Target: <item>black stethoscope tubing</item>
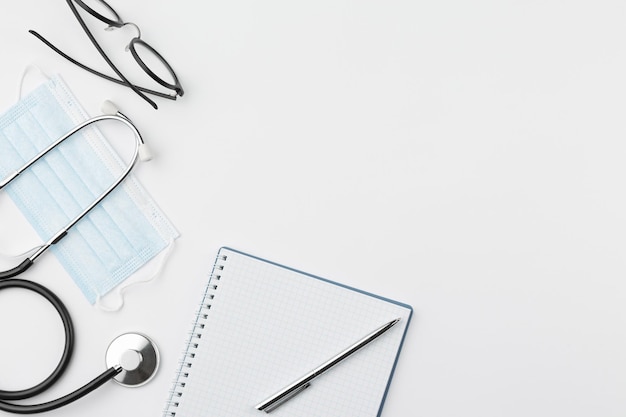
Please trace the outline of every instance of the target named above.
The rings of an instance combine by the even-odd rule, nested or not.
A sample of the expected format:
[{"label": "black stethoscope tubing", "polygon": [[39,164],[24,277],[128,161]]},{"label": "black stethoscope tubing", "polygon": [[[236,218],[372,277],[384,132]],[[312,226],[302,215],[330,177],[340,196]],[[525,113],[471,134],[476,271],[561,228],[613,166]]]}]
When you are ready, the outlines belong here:
[{"label": "black stethoscope tubing", "polygon": [[12,391],[0,390],[0,410],[17,414],[32,414],[50,411],[64,406],[81,398],[104,384],[122,371],[122,367],[111,367],[88,383],[73,392],[62,397],[48,402],[37,404],[17,404],[6,402],[31,398],[45,391],[57,382],[68,366],[73,353],[74,341],[74,331],[72,319],[67,309],[61,300],[51,291],[45,287],[34,282],[20,279],[6,279],[0,281],[0,290],[11,288],[19,288],[32,291],[42,296],[56,309],[63,323],[65,335],[64,349],[59,363],[49,376],[41,382],[27,389]]}]

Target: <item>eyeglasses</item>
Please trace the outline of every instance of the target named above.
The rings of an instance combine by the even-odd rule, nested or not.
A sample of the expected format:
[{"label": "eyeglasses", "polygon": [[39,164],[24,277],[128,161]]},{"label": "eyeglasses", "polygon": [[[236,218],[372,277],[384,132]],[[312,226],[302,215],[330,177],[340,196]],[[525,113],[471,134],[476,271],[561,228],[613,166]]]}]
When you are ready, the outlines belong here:
[{"label": "eyeglasses", "polygon": [[[99,72],[79,62],[63,52],[34,30],[28,31],[53,50],[71,62],[89,72],[110,81],[129,87],[156,109],[158,108],[155,102],[145,95],[148,94],[173,100],[183,95],[184,91],[174,71],[167,61],[151,46],[141,39],[141,33],[137,25],[122,20],[117,12],[107,3],[103,0],[66,0],[71,10],[96,49],[111,68],[117,75],[119,79]],[[99,45],[75,6],[74,2],[91,16],[108,25],[105,30],[111,30],[129,25],[135,28],[138,35],[132,39],[126,49],[131,52],[134,59],[145,73],[161,86],[173,91],[173,93],[169,94],[138,86],[130,82],[117,68]]]}]

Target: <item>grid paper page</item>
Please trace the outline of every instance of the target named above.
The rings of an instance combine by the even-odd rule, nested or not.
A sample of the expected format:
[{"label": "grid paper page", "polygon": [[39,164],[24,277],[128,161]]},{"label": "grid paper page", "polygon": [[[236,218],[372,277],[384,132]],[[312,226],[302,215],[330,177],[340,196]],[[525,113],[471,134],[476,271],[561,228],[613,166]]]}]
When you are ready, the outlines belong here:
[{"label": "grid paper page", "polygon": [[310,387],[272,412],[272,416],[309,417],[371,417],[378,416],[412,311],[409,307],[351,289],[227,249],[222,248],[198,318],[198,334],[194,334],[174,392],[182,384],[181,395],[173,394],[175,408],[170,407],[166,414],[178,417],[220,417],[241,416],[260,417],[266,414],[253,408],[260,402],[321,364],[385,323],[399,317],[401,321],[381,336],[313,381]]}]

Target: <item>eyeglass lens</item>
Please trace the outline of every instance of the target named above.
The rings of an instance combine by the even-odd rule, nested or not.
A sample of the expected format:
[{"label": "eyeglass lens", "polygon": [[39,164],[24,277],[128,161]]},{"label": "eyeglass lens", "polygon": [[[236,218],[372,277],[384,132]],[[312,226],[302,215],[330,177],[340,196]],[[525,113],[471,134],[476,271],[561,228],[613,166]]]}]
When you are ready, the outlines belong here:
[{"label": "eyeglass lens", "polygon": [[162,56],[161,56],[149,45],[143,42],[135,41],[132,45],[136,54],[138,59],[144,64],[147,70],[152,72],[154,76],[161,80],[160,84],[166,83],[165,87],[176,90],[178,82],[171,67],[167,63]]},{"label": "eyeglass lens", "polygon": [[112,26],[119,27],[123,25],[123,21],[114,9],[109,4],[102,0],[74,0],[74,2],[94,17]]}]

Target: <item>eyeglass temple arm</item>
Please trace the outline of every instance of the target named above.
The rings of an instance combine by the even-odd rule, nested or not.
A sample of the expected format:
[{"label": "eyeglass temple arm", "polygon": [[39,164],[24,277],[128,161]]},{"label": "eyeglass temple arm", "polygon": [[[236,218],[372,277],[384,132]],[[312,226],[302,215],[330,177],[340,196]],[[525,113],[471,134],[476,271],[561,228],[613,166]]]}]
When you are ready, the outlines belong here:
[{"label": "eyeglass temple arm", "polygon": [[[97,76],[121,85],[128,86],[128,84],[123,81],[102,73],[91,68],[74,59],[59,49],[49,41],[37,32],[33,30],[29,30],[29,32],[58,54],[72,63],[85,70]],[[171,100],[176,100],[177,96],[173,95],[138,86],[134,86],[139,90],[146,93]]]}]

